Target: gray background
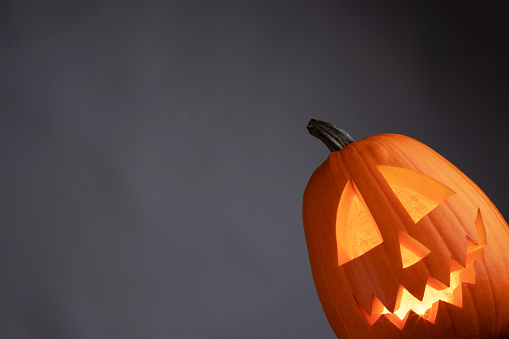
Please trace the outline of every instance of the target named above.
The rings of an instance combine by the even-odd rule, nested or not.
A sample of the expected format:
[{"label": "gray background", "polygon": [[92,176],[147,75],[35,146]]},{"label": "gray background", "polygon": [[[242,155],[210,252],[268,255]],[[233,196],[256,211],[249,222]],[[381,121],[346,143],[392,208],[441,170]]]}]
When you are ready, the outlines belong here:
[{"label": "gray background", "polygon": [[508,81],[506,19],[509,11],[499,3],[476,8],[458,1],[445,4],[420,1],[383,2],[297,1],[1,1],[0,7],[0,338],[334,338],[316,295],[309,266],[301,218],[302,193],[312,172],[327,156],[329,150],[305,131],[310,117],[342,125],[355,139],[386,132],[406,134],[429,145],[463,170],[488,194],[504,215],[509,216],[507,166]]}]

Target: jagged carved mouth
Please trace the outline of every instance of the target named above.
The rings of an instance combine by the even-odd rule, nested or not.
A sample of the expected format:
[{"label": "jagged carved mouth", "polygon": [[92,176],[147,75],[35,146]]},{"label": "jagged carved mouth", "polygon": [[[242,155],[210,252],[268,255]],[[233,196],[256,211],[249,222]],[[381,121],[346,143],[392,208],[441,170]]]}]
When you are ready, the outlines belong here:
[{"label": "jagged carved mouth", "polygon": [[486,244],[486,233],[483,221],[479,210],[475,224],[478,237],[478,244],[467,236],[467,255],[466,264],[464,267],[453,259],[451,260],[450,277],[450,282],[449,287],[432,277],[428,278],[423,298],[419,300],[407,291],[404,286],[400,285],[397,298],[395,310],[392,314],[375,295],[373,297],[371,314],[367,313],[357,300],[357,304],[361,312],[370,325],[376,323],[381,316],[384,316],[401,330],[404,326],[411,312],[412,311],[431,323],[435,322],[439,304],[440,301],[447,302],[461,308],[463,303],[462,288],[462,283],[475,284],[475,269],[474,260],[484,261],[484,255],[483,248]]}]

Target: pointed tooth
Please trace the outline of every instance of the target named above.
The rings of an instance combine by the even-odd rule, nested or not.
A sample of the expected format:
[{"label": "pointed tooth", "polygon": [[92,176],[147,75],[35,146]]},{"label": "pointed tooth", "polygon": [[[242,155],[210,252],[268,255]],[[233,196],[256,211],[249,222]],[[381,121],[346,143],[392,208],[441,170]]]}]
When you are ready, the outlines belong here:
[{"label": "pointed tooth", "polygon": [[384,307],[380,300],[374,295],[373,294],[373,299],[372,303],[371,314],[368,314],[366,311],[358,301],[354,296],[354,298],[361,312],[370,325],[373,325],[379,318],[384,308]]},{"label": "pointed tooth", "polygon": [[453,299],[451,303],[452,304],[456,306],[461,308],[462,306],[462,286],[461,284],[455,288],[453,292]]},{"label": "pointed tooth", "polygon": [[385,317],[390,321],[397,327],[401,330],[402,330],[408,318],[410,311],[408,311],[403,318],[404,319],[399,318],[396,314],[384,314]]},{"label": "pointed tooth", "polygon": [[465,269],[461,270],[459,274],[460,280],[463,283],[475,284],[476,273],[475,270],[475,265],[473,262],[468,265]]},{"label": "pointed tooth", "polygon": [[427,310],[423,317],[425,319],[430,322],[434,324],[436,319],[436,317],[438,310],[439,305],[439,301],[436,301],[432,306],[431,308]]},{"label": "pointed tooth", "polygon": [[438,291],[448,288],[448,286],[443,283],[435,278],[430,276],[427,281],[426,285]]},{"label": "pointed tooth", "polygon": [[475,260],[485,261],[484,260],[484,251],[482,247],[478,247],[472,250],[467,253],[467,266]]}]

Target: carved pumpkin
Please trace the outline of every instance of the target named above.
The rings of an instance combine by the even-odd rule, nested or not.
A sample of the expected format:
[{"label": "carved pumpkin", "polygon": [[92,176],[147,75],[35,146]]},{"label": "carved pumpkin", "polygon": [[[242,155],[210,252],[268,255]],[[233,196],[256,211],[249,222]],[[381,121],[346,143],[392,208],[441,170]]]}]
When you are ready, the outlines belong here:
[{"label": "carved pumpkin", "polygon": [[332,152],[326,161],[313,173],[304,193],[303,210],[303,222],[314,282],[325,313],[336,335],[341,338],[497,338],[509,336],[509,227],[497,209],[483,192],[464,174],[444,158],[422,143],[403,135],[387,134],[372,136],[354,142],[347,133],[333,125],[312,119],[308,127],[312,134],[323,140]]}]

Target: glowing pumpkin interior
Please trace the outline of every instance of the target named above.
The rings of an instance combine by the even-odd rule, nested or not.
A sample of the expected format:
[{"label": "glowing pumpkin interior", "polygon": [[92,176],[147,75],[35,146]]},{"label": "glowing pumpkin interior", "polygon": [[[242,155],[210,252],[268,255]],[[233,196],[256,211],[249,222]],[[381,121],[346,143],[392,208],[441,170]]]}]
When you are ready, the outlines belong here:
[{"label": "glowing pumpkin interior", "polygon": [[[377,297],[373,295],[371,314],[367,313],[357,301],[360,311],[371,326],[383,315],[401,330],[411,311],[434,324],[440,300],[462,307],[462,283],[475,284],[475,271],[474,260],[484,260],[483,248],[486,244],[486,230],[479,210],[475,222],[479,244],[475,242],[467,236],[467,259],[465,268],[454,260],[451,260],[450,271],[450,283],[448,287],[432,277],[428,278],[422,301],[416,298],[401,285],[399,287],[395,311],[391,314]],[[338,267],[364,254],[382,243],[383,238],[360,192],[353,181],[349,180],[345,186],[338,205],[336,223],[336,232]],[[379,170],[405,209],[416,224],[446,199],[455,193],[443,184],[423,174],[404,168],[379,165]],[[399,230],[398,236],[403,269],[413,265],[421,260],[430,253],[429,249],[406,233]]]}]

